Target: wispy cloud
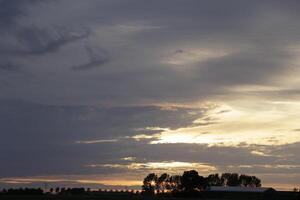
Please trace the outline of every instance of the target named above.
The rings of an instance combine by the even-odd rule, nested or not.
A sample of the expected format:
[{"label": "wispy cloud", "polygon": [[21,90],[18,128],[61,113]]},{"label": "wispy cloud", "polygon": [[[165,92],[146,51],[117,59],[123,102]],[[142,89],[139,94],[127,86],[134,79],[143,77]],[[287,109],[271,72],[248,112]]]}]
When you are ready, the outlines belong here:
[{"label": "wispy cloud", "polygon": [[90,61],[84,64],[73,66],[72,67],[73,70],[87,70],[99,67],[109,62],[108,56],[106,52],[102,50],[94,50],[88,47],[86,47],[86,49],[88,56],[90,60]]},{"label": "wispy cloud", "polygon": [[203,173],[204,172],[214,172],[217,170],[216,167],[208,165],[209,164],[199,163],[188,162],[172,161],[166,161],[162,162],[148,162],[140,163],[134,162],[127,164],[96,164],[86,165],[89,167],[99,167],[116,168],[132,170],[139,170],[145,171],[143,170],[152,171],[158,171],[169,170],[169,172],[176,172],[181,173],[181,171],[189,169],[194,169],[198,170]]},{"label": "wispy cloud", "polygon": [[76,141],[76,143],[81,144],[89,144],[104,143],[110,143],[117,142],[120,140],[116,139],[102,139],[98,140],[92,140],[80,141]]}]

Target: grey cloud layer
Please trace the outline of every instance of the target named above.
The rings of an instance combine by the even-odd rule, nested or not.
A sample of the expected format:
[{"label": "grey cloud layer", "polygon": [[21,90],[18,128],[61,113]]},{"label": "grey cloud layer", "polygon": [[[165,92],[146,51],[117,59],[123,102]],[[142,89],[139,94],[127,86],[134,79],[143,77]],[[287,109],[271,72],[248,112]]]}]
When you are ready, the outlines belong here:
[{"label": "grey cloud layer", "polygon": [[[224,3],[213,1],[189,1],[184,3],[180,1],[149,2],[129,1],[94,2],[90,1],[58,1],[30,4],[35,1],[25,1],[21,3],[2,1],[4,5],[10,8],[2,12],[9,18],[5,22],[11,24],[12,28],[8,29],[10,36],[5,33],[1,33],[7,40],[3,41],[1,52],[9,55],[1,65],[1,69],[10,72],[20,68],[38,77],[27,85],[22,85],[22,79],[14,83],[20,87],[12,86],[2,93],[2,96],[8,96],[46,103],[54,103],[67,104],[71,103],[86,104],[109,101],[117,104],[155,102],[181,102],[212,97],[223,93],[224,89],[235,85],[248,84],[279,84],[274,79],[295,68],[288,62],[296,57],[288,52],[290,45],[297,44],[300,28],[297,22],[297,14],[294,7],[299,7],[298,3],[292,2],[283,5],[278,1],[251,2],[241,1],[228,1]],[[191,46],[206,49],[237,49],[236,53],[223,57],[193,64],[184,71],[176,71],[167,64],[160,62],[164,55],[169,55],[179,49],[183,50]],[[47,98],[43,92],[44,88],[55,91],[51,98]],[[64,89],[59,88],[54,82],[63,82]],[[84,74],[70,73],[71,69],[84,72]],[[32,87],[36,87],[37,91],[29,96],[24,94],[31,93]],[[30,86],[37,82],[43,82],[42,86]],[[14,94],[10,94],[9,90],[21,90]],[[89,49],[98,49],[96,54],[91,53]],[[68,89],[68,98],[64,93]],[[37,70],[44,67],[47,70]],[[1,80],[7,79],[2,75]],[[56,74],[50,78],[49,74]],[[187,68],[184,64],[181,68]],[[51,15],[55,11],[55,16]]]},{"label": "grey cloud layer", "polygon": [[[125,165],[135,163],[175,161],[182,162],[203,163],[209,166],[214,166],[219,171],[233,171],[242,173],[259,174],[265,178],[265,174],[298,174],[300,167],[298,156],[299,149],[297,144],[285,145],[272,147],[268,146],[249,146],[231,147],[220,147],[195,144],[149,144],[149,140],[142,140],[138,141],[127,137],[139,134],[146,134],[151,135],[159,132],[159,130],[155,131],[140,129],[147,127],[168,127],[174,129],[187,126],[193,126],[192,122],[198,118],[207,118],[206,109],[198,109],[178,108],[178,110],[162,110],[158,107],[122,107],[106,108],[91,106],[51,106],[11,100],[7,101],[1,100],[0,111],[1,132],[5,133],[0,143],[0,151],[6,153],[0,155],[1,160],[6,160],[5,164],[0,167],[1,177],[7,177],[66,175],[125,174],[131,174],[138,178],[150,170],[111,167],[115,165]],[[97,140],[102,139],[110,140],[117,138],[114,142],[93,143],[87,144],[75,142],[79,140]],[[263,151],[267,156],[253,154],[252,151]],[[135,157],[135,160],[122,160],[126,157]],[[88,165],[100,165],[95,167],[88,167]],[[266,181],[271,180],[272,177],[266,177]],[[286,180],[281,178],[281,182]]]},{"label": "grey cloud layer", "polygon": [[[4,134],[0,149],[6,154],[1,155],[1,159],[7,160],[9,167],[5,166],[1,166],[1,176],[7,176],[17,174],[24,175],[28,174],[32,175],[37,174],[49,173],[53,170],[57,173],[80,173],[83,166],[94,162],[94,159],[102,159],[106,162],[128,156],[123,145],[127,145],[131,152],[135,152],[126,138],[139,134],[153,134],[158,131],[144,130],[142,128],[149,127],[178,128],[192,125],[192,122],[199,117],[204,116],[205,109],[193,109],[161,110],[161,108],[152,106],[144,107],[126,107],[104,108],[92,106],[51,106],[11,100],[1,100],[0,113],[1,132]],[[85,140],[97,140],[102,139],[106,140],[120,138],[120,142],[115,144],[111,143],[96,144],[92,145],[77,144],[76,141]],[[143,147],[133,142],[134,146]],[[94,170],[84,169],[90,173]],[[193,114],[189,113],[193,110]]]}]

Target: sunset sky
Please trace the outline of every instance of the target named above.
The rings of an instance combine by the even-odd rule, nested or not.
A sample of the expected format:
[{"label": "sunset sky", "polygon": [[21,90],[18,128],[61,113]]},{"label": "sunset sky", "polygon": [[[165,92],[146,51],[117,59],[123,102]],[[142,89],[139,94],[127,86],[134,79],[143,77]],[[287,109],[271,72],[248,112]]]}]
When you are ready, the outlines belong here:
[{"label": "sunset sky", "polygon": [[291,189],[300,185],[300,2],[296,0],[152,0],[0,0],[0,183],[0,187],[41,186],[46,182],[50,186],[76,186],[118,188],[129,186],[138,189],[144,177],[151,172],[177,174],[194,168],[203,176],[211,173],[234,172],[255,175],[261,178],[264,186],[271,186],[277,189]]}]

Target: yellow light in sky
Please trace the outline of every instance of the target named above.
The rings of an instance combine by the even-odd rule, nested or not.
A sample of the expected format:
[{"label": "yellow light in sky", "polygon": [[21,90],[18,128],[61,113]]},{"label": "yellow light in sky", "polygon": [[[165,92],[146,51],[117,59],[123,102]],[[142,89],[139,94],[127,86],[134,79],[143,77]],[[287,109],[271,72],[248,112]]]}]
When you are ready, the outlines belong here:
[{"label": "yellow light in sky", "polygon": [[180,50],[176,52],[168,58],[165,62],[172,65],[177,65],[192,64],[198,62],[204,61],[210,59],[220,57],[227,55],[228,54],[223,51],[210,51],[206,49],[190,49],[186,50]]},{"label": "yellow light in sky", "polygon": [[203,163],[186,162],[170,161],[165,161],[163,162],[151,162],[139,163],[135,162],[126,164],[97,164],[87,165],[87,167],[103,167],[116,168],[134,170],[152,171],[169,170],[181,172],[182,170],[191,169],[196,169],[202,172],[207,172],[216,171],[217,169],[213,166]]},{"label": "yellow light in sky", "polygon": [[[300,104],[291,103],[281,104],[263,101],[254,103],[241,101],[239,102],[230,102],[233,104],[224,104],[215,109],[214,109],[207,113],[207,116],[198,119],[194,121],[195,126],[176,129],[176,130],[163,130],[157,139],[152,140],[151,144],[168,143],[193,143],[228,146],[235,146],[241,144],[247,144],[278,145],[292,143],[300,141],[300,134],[294,130],[299,128],[300,108]],[[204,126],[200,124],[207,122],[207,117],[213,119],[212,123]]]},{"label": "yellow light in sky", "polygon": [[127,177],[116,177],[104,178],[98,177],[100,178],[88,177],[65,176],[59,177],[40,177],[36,176],[38,177],[25,177],[27,178],[22,177],[18,178],[16,177],[0,179],[0,183],[17,184],[21,184],[40,183],[46,183],[44,182],[51,183],[60,183],[67,184],[66,182],[80,183],[85,184],[100,184],[116,186],[126,186],[141,185],[143,181],[137,179],[133,180],[129,179],[122,179]]}]

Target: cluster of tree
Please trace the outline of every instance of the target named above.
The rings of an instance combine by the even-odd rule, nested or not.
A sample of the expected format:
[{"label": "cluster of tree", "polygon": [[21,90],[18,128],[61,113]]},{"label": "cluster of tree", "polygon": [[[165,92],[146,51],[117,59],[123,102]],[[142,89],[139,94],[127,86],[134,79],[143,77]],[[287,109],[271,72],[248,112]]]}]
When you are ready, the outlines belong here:
[{"label": "cluster of tree", "polygon": [[76,195],[80,195],[85,194],[90,192],[90,189],[85,190],[85,188],[70,188],[64,189],[66,188],[61,188],[61,190],[56,194],[65,194]]},{"label": "cluster of tree", "polygon": [[300,189],[296,188],[293,188],[293,192],[299,192],[300,194]]},{"label": "cluster of tree", "polygon": [[255,176],[241,175],[234,173],[224,173],[220,175],[218,174],[211,174],[206,177],[199,175],[197,171],[193,170],[188,171],[184,171],[183,175],[177,175],[171,176],[166,173],[161,174],[161,176],[156,175],[155,173],[151,173],[147,175],[144,179],[142,189],[146,192],[151,193],[178,192],[182,191],[187,192],[198,191],[202,191],[211,186],[233,186],[256,187],[261,187],[261,180]]},{"label": "cluster of tree", "polygon": [[1,194],[10,195],[41,195],[43,194],[43,190],[40,188],[19,188],[17,189],[7,189],[9,190],[3,189],[1,192]]}]

